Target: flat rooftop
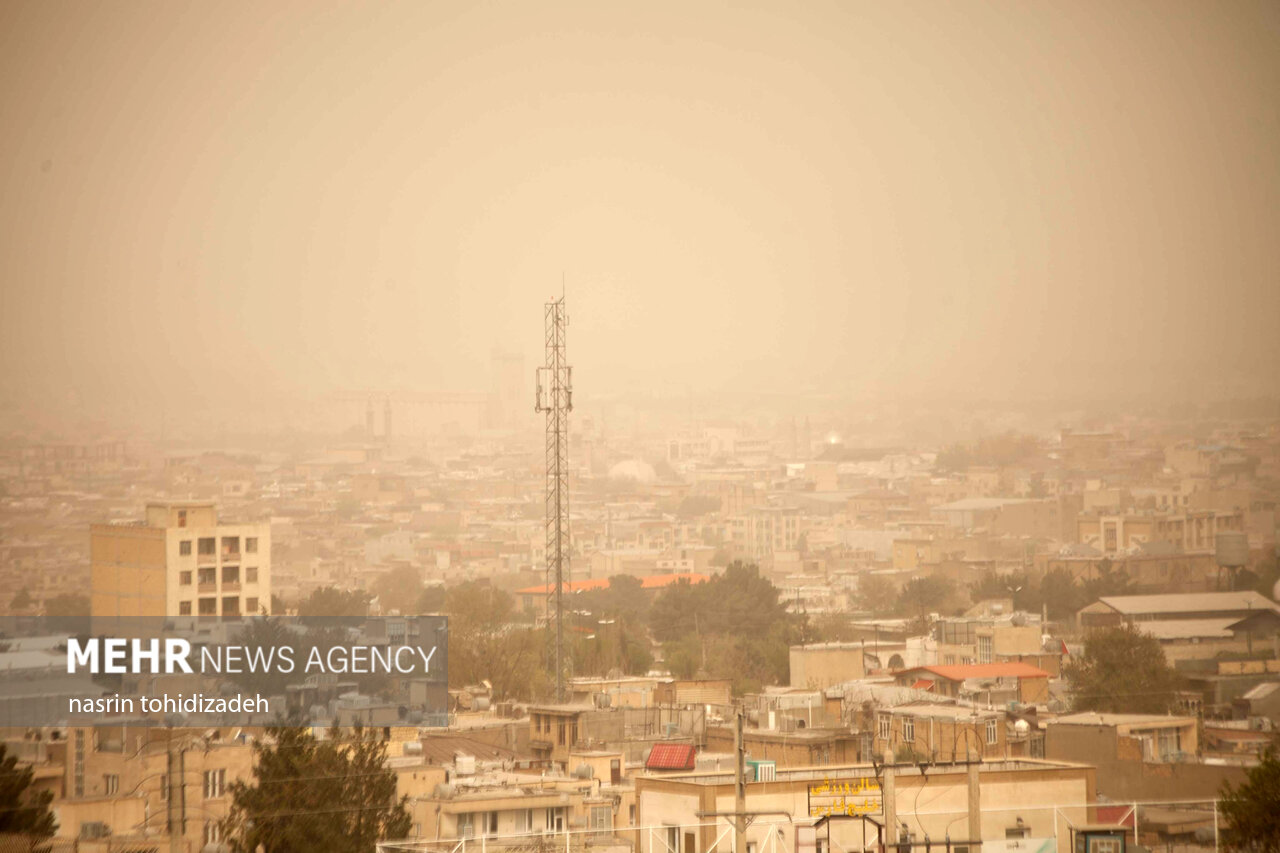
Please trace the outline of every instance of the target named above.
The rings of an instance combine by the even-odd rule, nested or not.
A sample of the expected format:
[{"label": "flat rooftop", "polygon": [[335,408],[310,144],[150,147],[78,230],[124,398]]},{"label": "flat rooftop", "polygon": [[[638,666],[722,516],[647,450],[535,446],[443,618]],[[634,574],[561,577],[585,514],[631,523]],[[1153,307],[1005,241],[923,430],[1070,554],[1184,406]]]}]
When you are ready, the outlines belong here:
[{"label": "flat rooftop", "polygon": [[[767,785],[782,782],[801,782],[820,781],[836,776],[861,776],[874,777],[877,772],[875,766],[870,763],[793,768],[776,770],[776,779],[771,782],[749,782],[748,786],[759,784]],[[980,763],[979,773],[1004,772],[1034,772],[1049,769],[1076,769],[1088,766],[1080,763],[1034,759],[1008,759]],[[694,771],[686,773],[665,773],[658,777],[640,777],[660,780],[664,782],[682,782],[696,785],[713,786],[733,784],[734,774],[732,770],[718,771]],[[939,764],[929,768],[928,774],[930,778],[940,774],[964,774],[967,768],[962,764]],[[898,769],[917,774],[921,771],[916,764],[903,763],[894,765]]]},{"label": "flat rooftop", "polygon": [[1183,716],[1083,712],[1061,716],[1045,722],[1052,724],[1083,725],[1148,726],[1173,725],[1187,725],[1195,722],[1195,717]]}]

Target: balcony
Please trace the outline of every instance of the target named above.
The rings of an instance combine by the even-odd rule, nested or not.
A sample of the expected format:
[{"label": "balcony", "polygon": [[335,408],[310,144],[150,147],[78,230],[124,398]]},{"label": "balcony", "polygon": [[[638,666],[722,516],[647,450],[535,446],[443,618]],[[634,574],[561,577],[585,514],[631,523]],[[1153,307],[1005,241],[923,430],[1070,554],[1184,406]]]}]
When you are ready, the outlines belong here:
[{"label": "balcony", "polygon": [[217,586],[216,582],[203,582],[198,584],[197,589],[199,593],[217,593]]},{"label": "balcony", "polygon": [[239,611],[223,612],[221,619],[222,622],[237,622],[241,621],[242,615]]},{"label": "balcony", "polygon": [[223,592],[238,592],[240,589],[240,583],[236,581],[224,582],[221,588]]},{"label": "balcony", "polygon": [[218,621],[218,617],[216,613],[201,613],[197,615],[199,624],[206,624],[215,623]]},{"label": "balcony", "polygon": [[199,553],[197,556],[197,564],[202,566],[207,565],[217,565],[217,555],[214,553]]}]

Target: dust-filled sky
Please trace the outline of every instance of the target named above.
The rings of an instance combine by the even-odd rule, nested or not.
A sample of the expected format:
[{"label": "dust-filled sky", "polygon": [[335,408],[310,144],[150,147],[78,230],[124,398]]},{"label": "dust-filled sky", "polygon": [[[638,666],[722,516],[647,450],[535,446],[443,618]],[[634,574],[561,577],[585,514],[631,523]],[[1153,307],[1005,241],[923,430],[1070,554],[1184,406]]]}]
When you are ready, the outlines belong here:
[{"label": "dust-filled sky", "polygon": [[571,356],[580,391],[806,389],[847,394],[1201,393],[1211,387],[1275,393],[1280,345],[1280,3],[1266,2],[597,3],[64,2],[4,0],[0,4],[0,393],[15,399],[165,398],[238,402],[363,389],[485,390],[494,347],[523,353],[529,373],[541,357],[542,303],[568,284]]}]

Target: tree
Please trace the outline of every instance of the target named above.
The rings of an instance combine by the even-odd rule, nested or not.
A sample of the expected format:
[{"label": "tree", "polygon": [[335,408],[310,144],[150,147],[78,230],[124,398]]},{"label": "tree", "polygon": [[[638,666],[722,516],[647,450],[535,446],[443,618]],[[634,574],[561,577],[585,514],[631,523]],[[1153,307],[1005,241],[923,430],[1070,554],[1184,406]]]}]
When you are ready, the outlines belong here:
[{"label": "tree", "polygon": [[253,660],[254,653],[271,656],[271,666],[244,666],[237,672],[229,673],[228,678],[246,691],[269,696],[283,694],[288,684],[304,680],[303,668],[306,658],[296,659],[294,672],[289,674],[281,672],[276,656],[278,649],[286,646],[297,647],[299,635],[288,628],[276,617],[249,620],[236,638],[236,643],[247,649],[246,659]]},{"label": "tree", "polygon": [[449,652],[448,669],[450,686],[460,687],[489,680],[495,698],[533,699],[544,691],[548,676],[542,665],[545,648],[545,632],[513,624],[515,605],[511,595],[490,585],[476,582],[466,582],[447,589],[444,599],[444,610],[449,616]]},{"label": "tree", "polygon": [[1273,747],[1269,747],[1263,754],[1259,765],[1249,770],[1247,780],[1237,788],[1228,782],[1224,782],[1218,807],[1225,821],[1221,836],[1226,849],[1262,853],[1277,853],[1280,849],[1280,762]]},{"label": "tree", "polygon": [[1158,640],[1128,625],[1094,630],[1087,635],[1083,655],[1077,660],[1070,661],[1064,669],[1073,695],[1073,708],[1078,711],[1160,714],[1167,713],[1173,704],[1179,679],[1166,661]]},{"label": "tree", "polygon": [[1083,585],[1085,605],[1106,596],[1115,596],[1132,594],[1133,590],[1131,579],[1124,570],[1115,568],[1114,563],[1108,558],[1103,557],[1096,565],[1096,573],[1085,580]]},{"label": "tree", "polygon": [[900,614],[912,618],[927,628],[930,614],[942,609],[952,592],[952,583],[944,578],[932,577],[914,578],[904,585],[898,597],[897,609]]},{"label": "tree", "polygon": [[1025,611],[1038,609],[1035,592],[1030,577],[1025,573],[1013,573],[1004,575],[988,570],[976,582],[968,584],[968,589],[971,600],[976,603],[985,600],[1011,598],[1015,609]]},{"label": "tree", "polygon": [[1076,613],[1089,602],[1085,600],[1086,594],[1084,590],[1075,580],[1071,573],[1065,569],[1059,568],[1046,573],[1040,582],[1038,598],[1045,608],[1051,621],[1063,621],[1074,620]]},{"label": "tree", "polygon": [[894,611],[897,597],[897,593],[892,582],[884,577],[875,575],[863,575],[858,579],[859,609],[867,611],[876,616],[888,616]]},{"label": "tree", "polygon": [[340,590],[332,585],[314,591],[298,605],[298,616],[300,621],[309,626],[326,627],[356,627],[367,619],[369,596],[366,592],[354,590]]},{"label": "tree", "polygon": [[546,636],[544,631],[528,627],[510,627],[499,630],[464,625],[456,630],[452,621],[450,625],[448,671],[450,687],[462,687],[489,680],[494,698],[531,700],[545,694],[550,675],[543,665],[546,648]]},{"label": "tree", "polygon": [[685,520],[720,511],[721,501],[719,497],[698,495],[691,495],[686,497],[679,503],[675,514]]},{"label": "tree", "polygon": [[445,587],[438,584],[423,586],[418,599],[416,609],[417,613],[436,613],[443,612],[445,608],[446,594]]},{"label": "tree", "polygon": [[50,808],[53,798],[52,791],[32,791],[33,769],[28,765],[19,767],[17,755],[9,755],[6,745],[0,741],[0,835],[12,834],[21,835],[42,839],[52,837],[57,829],[57,824]]},{"label": "tree", "polygon": [[417,604],[422,594],[422,586],[421,573],[417,567],[410,565],[399,565],[389,570],[375,582],[374,588],[384,614],[391,609],[397,609],[404,613]]},{"label": "tree", "polygon": [[445,597],[445,610],[451,617],[450,625],[451,631],[459,627],[496,628],[510,621],[514,608],[514,600],[510,594],[483,583],[468,581],[447,589]]},{"label": "tree", "polygon": [[638,578],[627,575],[615,575],[610,578],[607,587],[574,595],[574,608],[584,621],[582,627],[587,629],[579,648],[573,654],[575,675],[606,675],[615,668],[627,674],[644,674],[652,665],[653,659],[647,626],[649,614],[649,597]]},{"label": "tree", "polygon": [[734,691],[758,690],[763,685],[784,682],[788,677],[788,647],[801,640],[804,620],[788,612],[777,588],[759,572],[757,565],[735,561],[721,574],[704,583],[691,584],[684,580],[666,587],[650,609],[649,625],[654,637],[664,644],[664,657],[673,673],[705,672],[709,675],[734,678]]},{"label": "tree", "polygon": [[240,780],[230,786],[232,805],[226,824],[231,845],[239,853],[261,850],[272,853],[300,850],[324,850],[336,853],[372,853],[378,840],[407,837],[412,821],[407,808],[407,797],[396,798],[396,774],[386,767],[386,743],[357,726],[350,739],[340,740],[338,730],[331,730],[329,740],[319,740],[305,727],[283,726],[268,728],[266,739],[253,745],[255,755],[253,784]]},{"label": "tree", "polygon": [[61,594],[48,599],[45,604],[46,629],[55,634],[80,635],[87,634],[90,630],[90,611],[89,600],[87,596],[75,594]]}]

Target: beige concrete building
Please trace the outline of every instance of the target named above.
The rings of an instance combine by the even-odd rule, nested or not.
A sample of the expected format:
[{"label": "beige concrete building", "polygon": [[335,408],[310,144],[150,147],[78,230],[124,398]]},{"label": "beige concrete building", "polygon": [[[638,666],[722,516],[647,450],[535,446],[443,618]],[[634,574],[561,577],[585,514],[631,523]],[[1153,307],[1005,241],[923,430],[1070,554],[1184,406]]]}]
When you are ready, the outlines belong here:
[{"label": "beige concrete building", "polygon": [[92,631],[96,635],[123,635],[158,632],[165,629],[206,630],[217,624],[241,622],[247,615],[269,612],[271,597],[271,537],[269,524],[221,524],[213,503],[175,502],[148,504],[144,520],[135,523],[92,525],[90,533],[91,590],[90,601]]},{"label": "beige concrete building", "polygon": [[848,643],[833,642],[789,647],[790,686],[808,689],[821,689],[850,680],[865,677],[864,655],[865,643]]},{"label": "beige concrete building", "polygon": [[882,707],[866,713],[859,723],[862,731],[871,733],[872,747],[871,754],[877,756],[891,754],[904,761],[933,761],[942,762],[963,761],[972,756],[987,759],[1007,757],[1007,729],[1003,714],[997,711],[927,702],[889,707]]},{"label": "beige concrete building", "polygon": [[[1088,823],[1096,788],[1094,767],[1069,763],[1020,759],[929,767],[923,776],[917,765],[875,766],[869,763],[780,769],[746,784],[746,811],[756,816],[746,830],[746,849],[753,853],[777,850],[819,850],[819,838],[833,850],[872,849],[883,826],[905,830],[920,844],[927,834],[940,849],[945,838],[962,847],[968,839],[1002,843],[1014,829],[1037,850],[1046,839],[1057,839],[1057,849],[1069,849],[1071,826]],[[732,771],[695,772],[635,778],[637,808],[636,853],[710,853],[734,849],[732,824],[721,817],[734,811],[734,779]]]},{"label": "beige concrete building", "polygon": [[1007,621],[944,619],[932,626],[938,644],[936,653],[938,662],[943,665],[990,664],[1040,653],[1042,641],[1040,624],[1020,625]]},{"label": "beige concrete building", "polygon": [[1244,516],[1240,510],[1226,511],[1204,510],[1173,513],[1159,513],[1152,511],[1133,510],[1120,513],[1097,512],[1080,515],[1077,519],[1077,541],[1092,546],[1105,554],[1114,554],[1157,541],[1163,541],[1179,547],[1186,552],[1213,551],[1217,532],[1242,532],[1244,528]]},{"label": "beige concrete building", "polygon": [[1149,715],[1078,713],[1057,718],[1045,724],[1045,750],[1049,759],[1071,757],[1097,765],[1098,792],[1117,800],[1170,800],[1211,799],[1219,795],[1223,782],[1241,783],[1246,777],[1246,768],[1240,764],[1206,763],[1198,759],[1199,741],[1196,717]]}]

